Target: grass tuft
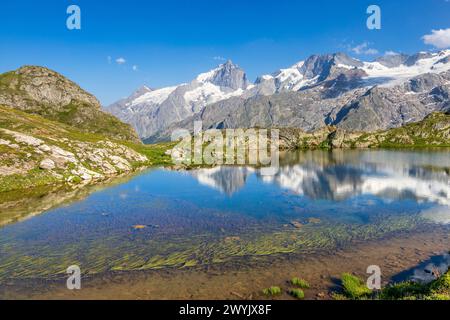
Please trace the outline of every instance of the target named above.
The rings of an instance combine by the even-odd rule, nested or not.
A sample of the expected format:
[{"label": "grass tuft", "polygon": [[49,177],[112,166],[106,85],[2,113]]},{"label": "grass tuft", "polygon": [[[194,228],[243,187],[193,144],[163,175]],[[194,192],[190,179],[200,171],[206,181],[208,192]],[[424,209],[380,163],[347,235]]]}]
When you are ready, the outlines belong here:
[{"label": "grass tuft", "polygon": [[296,298],[301,300],[305,298],[305,295],[303,290],[299,289],[291,289],[289,292],[290,295]]},{"label": "grass tuft", "polygon": [[367,298],[372,292],[366,285],[362,280],[355,276],[348,273],[344,273],[342,276],[342,284],[344,291],[345,295],[352,299],[358,299]]},{"label": "grass tuft", "polygon": [[291,284],[300,288],[304,289],[308,289],[310,288],[310,284],[305,280],[300,278],[295,277],[291,279]]},{"label": "grass tuft", "polygon": [[269,296],[274,296],[281,295],[282,292],[280,287],[274,286],[272,286],[272,287],[264,289],[263,292],[264,295]]}]

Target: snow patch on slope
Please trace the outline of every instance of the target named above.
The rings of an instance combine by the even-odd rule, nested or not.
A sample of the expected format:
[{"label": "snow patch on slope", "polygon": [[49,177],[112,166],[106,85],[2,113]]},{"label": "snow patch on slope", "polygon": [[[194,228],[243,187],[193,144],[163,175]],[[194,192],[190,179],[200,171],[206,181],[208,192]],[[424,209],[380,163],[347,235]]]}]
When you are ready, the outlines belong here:
[{"label": "snow patch on slope", "polygon": [[215,103],[215,102],[230,98],[234,96],[239,96],[243,94],[244,90],[240,89],[233,91],[227,93],[227,92],[222,91],[220,87],[213,84],[209,82],[204,82],[202,85],[195,89],[188,91],[184,94],[184,98],[187,103],[192,104],[192,103],[199,104],[206,104],[204,105]]},{"label": "snow patch on slope", "polygon": [[221,69],[222,65],[218,67],[207,72],[199,74],[196,78],[197,81],[203,83],[210,81],[211,81],[215,74]]},{"label": "snow patch on slope", "polygon": [[403,83],[421,74],[430,73],[441,73],[450,70],[450,63],[445,63],[439,62],[443,59],[450,56],[450,50],[445,50],[438,53],[433,53],[430,58],[421,59],[411,66],[407,66],[403,64],[397,67],[389,68],[377,62],[364,62],[364,67],[361,68],[369,75],[363,79],[370,85],[375,85],[377,84],[381,87],[392,87]]},{"label": "snow patch on slope", "polygon": [[127,107],[131,107],[142,104],[150,105],[151,104],[160,104],[166,100],[172,92],[173,92],[180,86],[171,86],[173,87],[168,87],[160,89],[155,90],[144,94],[135,99],[128,104]]}]

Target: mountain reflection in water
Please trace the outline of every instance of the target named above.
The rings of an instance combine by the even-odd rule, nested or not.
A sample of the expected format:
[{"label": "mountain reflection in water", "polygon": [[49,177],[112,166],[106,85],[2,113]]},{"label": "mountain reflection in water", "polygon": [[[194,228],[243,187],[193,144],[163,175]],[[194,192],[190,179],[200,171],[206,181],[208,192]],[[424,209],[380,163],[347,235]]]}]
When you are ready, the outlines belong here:
[{"label": "mountain reflection in water", "polygon": [[305,196],[312,200],[321,200],[342,201],[358,195],[371,195],[388,200],[413,200],[419,202],[427,201],[440,205],[432,212],[438,212],[444,222],[449,219],[450,195],[450,153],[446,150],[439,152],[413,151],[409,152],[381,151],[350,151],[336,150],[334,151],[311,151],[282,154],[278,173],[274,176],[261,176],[256,169],[248,167],[219,167],[208,169],[202,169],[191,172],[200,184],[216,189],[230,196],[244,188],[250,175],[254,175],[265,183],[274,184],[301,196]]}]

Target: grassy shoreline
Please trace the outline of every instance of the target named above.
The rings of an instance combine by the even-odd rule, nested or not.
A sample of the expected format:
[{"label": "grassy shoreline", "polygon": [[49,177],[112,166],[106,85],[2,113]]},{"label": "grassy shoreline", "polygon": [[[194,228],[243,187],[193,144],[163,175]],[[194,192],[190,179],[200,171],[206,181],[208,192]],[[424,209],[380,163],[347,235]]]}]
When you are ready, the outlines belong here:
[{"label": "grassy shoreline", "polygon": [[436,275],[436,279],[428,283],[422,283],[410,280],[396,283],[392,283],[380,290],[373,291],[367,288],[367,287],[363,280],[349,273],[344,273],[341,278],[343,293],[335,293],[333,297],[336,300],[450,300],[450,269],[447,272],[441,275]]},{"label": "grassy shoreline", "polygon": [[[171,164],[171,157],[165,153],[174,145],[170,143],[154,145],[147,145],[105,137],[96,133],[88,133],[71,126],[4,106],[0,106],[0,204],[5,193],[23,191],[26,195],[31,189],[47,187],[65,187],[69,189],[78,187],[83,184],[90,185],[107,180],[112,177],[135,172],[140,169],[158,166],[166,166]],[[45,160],[53,162],[53,167],[44,169],[41,163]],[[89,174],[91,178],[83,179],[83,175]]]}]

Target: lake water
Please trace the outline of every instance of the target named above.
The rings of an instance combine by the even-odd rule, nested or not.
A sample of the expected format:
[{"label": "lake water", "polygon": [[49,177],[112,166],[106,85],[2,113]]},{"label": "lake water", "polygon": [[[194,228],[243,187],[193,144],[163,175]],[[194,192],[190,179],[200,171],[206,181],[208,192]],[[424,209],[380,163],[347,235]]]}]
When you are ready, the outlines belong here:
[{"label": "lake water", "polygon": [[330,251],[366,241],[373,241],[417,230],[432,230],[437,225],[444,226],[450,223],[450,150],[398,151],[337,151],[290,152],[282,154],[279,173],[272,177],[260,175],[258,170],[248,167],[221,167],[190,171],[148,170],[122,183],[91,193],[84,198],[44,212],[25,220],[0,226],[0,284],[7,279],[48,279],[64,274],[69,265],[79,265],[83,273],[94,274],[113,271],[150,270],[169,268],[185,268],[230,262],[247,264],[258,263],[270,256],[309,255]]}]

